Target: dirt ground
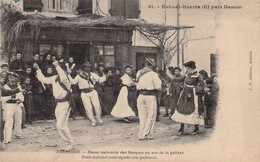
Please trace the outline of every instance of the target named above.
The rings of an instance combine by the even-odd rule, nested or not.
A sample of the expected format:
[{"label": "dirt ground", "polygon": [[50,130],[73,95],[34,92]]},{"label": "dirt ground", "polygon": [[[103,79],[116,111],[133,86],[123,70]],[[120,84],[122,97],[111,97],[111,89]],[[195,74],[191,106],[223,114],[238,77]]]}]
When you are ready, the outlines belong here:
[{"label": "dirt ground", "polygon": [[[118,119],[113,118],[110,114],[107,116],[103,116],[104,123],[95,127],[90,127],[90,121],[84,118],[79,117],[75,120],[69,119],[69,126],[72,135],[75,139],[77,144],[76,148],[80,150],[85,150],[89,148],[99,148],[104,146],[111,147],[109,146],[115,147],[119,146],[120,147],[138,147],[169,146],[177,144],[194,143],[198,142],[204,139],[210,138],[210,136],[213,131],[212,129],[205,129],[202,125],[200,128],[200,133],[196,135],[190,135],[187,133],[186,135],[176,136],[180,125],[167,117],[161,117],[159,122],[156,122],[154,131],[155,131],[153,140],[145,141],[141,141],[137,139],[137,135],[139,127],[139,122],[137,117],[131,117],[132,123],[125,123]],[[4,152],[29,151],[35,152],[42,151],[55,151],[64,148],[65,144],[60,138],[55,124],[55,120],[51,120],[47,121],[38,121],[30,125],[26,125],[27,129],[23,129],[23,135],[26,139],[17,139],[13,138],[11,143],[7,145]],[[185,126],[185,132],[191,132],[194,128],[190,126]],[[161,108],[161,116],[165,114],[163,110],[165,109]]]}]

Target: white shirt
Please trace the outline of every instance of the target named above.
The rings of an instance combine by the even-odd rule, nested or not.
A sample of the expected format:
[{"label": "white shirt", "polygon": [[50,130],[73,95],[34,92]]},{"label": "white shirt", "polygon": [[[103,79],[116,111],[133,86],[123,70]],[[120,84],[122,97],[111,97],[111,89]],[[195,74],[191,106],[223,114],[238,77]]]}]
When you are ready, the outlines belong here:
[{"label": "white shirt", "polygon": [[73,79],[70,75],[69,78],[72,85],[77,84],[78,84],[79,88],[79,89],[94,88],[94,84],[95,86],[96,82],[99,82],[100,83],[105,81],[106,80],[106,76],[99,77],[97,74],[90,72],[91,76],[90,77],[93,83],[93,85],[90,81],[83,78],[78,75]]},{"label": "white shirt", "polygon": [[[139,80],[137,84],[137,90],[160,90],[161,88],[162,81],[161,80],[156,72],[152,71],[145,73]],[[140,74],[140,69],[137,73],[136,78],[138,78]]]},{"label": "white shirt", "polygon": [[121,77],[122,83],[123,84],[127,86],[132,86],[130,85],[134,83],[134,82],[132,78],[127,74],[125,74]]},{"label": "white shirt", "polygon": [[[8,100],[12,99],[17,100],[21,100],[23,103],[24,99],[24,96],[22,92],[19,92],[15,94],[15,98],[13,98],[10,96],[2,96],[1,99],[5,104]],[[6,84],[5,83],[4,88],[7,90],[13,90]],[[19,84],[17,88],[20,89],[21,89],[21,87]]]},{"label": "white shirt", "polygon": [[53,91],[53,95],[55,99],[62,99],[67,96],[67,91],[63,89],[60,85],[58,81],[56,81],[56,80],[58,76],[59,75],[61,82],[68,88],[66,89],[71,89],[71,86],[69,80],[62,69],[58,66],[56,69],[58,73],[59,74],[51,77],[45,77],[42,73],[40,69],[37,70],[37,74],[36,76],[40,82],[41,81],[44,84],[52,84]]}]

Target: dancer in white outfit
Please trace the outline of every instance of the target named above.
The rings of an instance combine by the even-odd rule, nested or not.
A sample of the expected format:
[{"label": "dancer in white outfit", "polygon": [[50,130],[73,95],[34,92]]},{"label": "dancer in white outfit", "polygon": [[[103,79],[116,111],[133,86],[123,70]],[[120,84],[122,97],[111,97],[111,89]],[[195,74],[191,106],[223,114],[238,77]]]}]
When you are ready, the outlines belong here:
[{"label": "dancer in white outfit", "polygon": [[97,74],[90,72],[91,63],[87,62],[83,64],[84,68],[84,71],[81,71],[81,73],[77,75],[73,80],[73,78],[69,76],[69,78],[72,84],[78,84],[79,88],[81,91],[81,96],[83,104],[89,119],[90,119],[92,128],[93,127],[95,127],[96,123],[96,121],[93,114],[92,106],[92,104],[95,110],[96,116],[96,117],[99,123],[102,124],[103,122],[101,118],[101,109],[98,94],[96,90],[94,88],[95,83],[98,82],[100,83],[105,81],[106,79],[106,75],[102,76],[104,77],[99,77]]},{"label": "dancer in white outfit", "polygon": [[152,135],[155,122],[157,114],[157,98],[158,90],[161,90],[161,86],[162,82],[157,73],[152,70],[155,66],[155,64],[154,60],[149,58],[150,59],[146,59],[145,65],[146,65],[143,69],[138,71],[137,74],[137,89],[139,93],[138,99],[137,100],[137,104],[139,117],[140,127],[138,135],[138,139],[141,140],[149,139],[153,139]]},{"label": "dancer in white outfit", "polygon": [[131,122],[128,117],[135,116],[135,113],[131,107],[129,101],[130,103],[128,96],[129,95],[128,88],[131,88],[131,86],[136,86],[136,84],[133,80],[131,76],[132,67],[127,65],[125,68],[126,73],[121,77],[123,87],[121,89],[117,99],[116,103],[111,112],[111,116],[112,115],[117,118],[123,118],[124,122],[129,123]]},{"label": "dancer in white outfit", "polygon": [[22,91],[21,87],[16,82],[16,77],[18,77],[17,74],[11,72],[11,73],[8,74],[8,82],[5,86],[4,84],[4,89],[9,91],[11,90],[20,89],[20,91],[15,94],[6,96],[2,96],[1,99],[3,101],[4,105],[5,118],[4,133],[4,143],[7,144],[11,142],[12,132],[13,125],[14,125],[14,129],[15,137],[19,138],[17,139],[25,138],[21,136],[22,113],[22,109],[24,98],[24,97],[21,91]]},{"label": "dancer in white outfit", "polygon": [[70,144],[68,148],[66,149],[70,149],[73,148],[75,143],[70,133],[70,131],[68,127],[68,121],[71,109],[72,103],[70,102],[71,100],[71,85],[68,78],[66,70],[67,68],[64,63],[60,63],[61,65],[56,61],[54,61],[53,64],[56,68],[58,75],[50,77],[45,77],[42,73],[37,64],[34,64],[34,68],[37,69],[37,73],[36,77],[44,84],[51,84],[53,88],[53,95],[57,102],[57,105],[55,109],[55,114],[57,122],[56,124],[60,135],[62,139]]}]

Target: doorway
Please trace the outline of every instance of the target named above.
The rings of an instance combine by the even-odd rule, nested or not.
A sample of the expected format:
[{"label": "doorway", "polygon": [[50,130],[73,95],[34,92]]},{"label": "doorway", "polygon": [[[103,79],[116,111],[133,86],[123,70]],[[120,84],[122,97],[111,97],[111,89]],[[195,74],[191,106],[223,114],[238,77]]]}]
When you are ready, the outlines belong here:
[{"label": "doorway", "polygon": [[70,44],[69,47],[69,51],[70,57],[71,55],[74,59],[74,62],[77,64],[82,64],[86,61],[90,61],[90,46],[87,44]]}]

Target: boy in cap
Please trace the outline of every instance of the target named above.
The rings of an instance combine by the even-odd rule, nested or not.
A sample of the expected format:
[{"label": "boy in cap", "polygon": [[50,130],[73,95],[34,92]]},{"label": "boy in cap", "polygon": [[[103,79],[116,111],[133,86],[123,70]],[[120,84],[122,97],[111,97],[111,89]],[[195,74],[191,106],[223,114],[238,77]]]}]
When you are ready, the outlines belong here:
[{"label": "boy in cap", "polygon": [[82,71],[73,79],[70,75],[69,78],[72,85],[77,84],[78,84],[79,88],[81,91],[81,96],[84,107],[86,111],[87,115],[91,122],[91,126],[94,127],[95,127],[96,123],[96,121],[93,114],[92,106],[92,104],[94,108],[96,113],[96,117],[99,123],[102,124],[103,122],[101,118],[101,109],[98,94],[94,87],[97,82],[100,83],[105,81],[106,79],[106,75],[105,75],[102,77],[100,77],[96,74],[90,71],[91,69],[91,65],[89,62],[85,62],[83,65],[83,71]]},{"label": "boy in cap", "polygon": [[[7,90],[15,90],[19,89],[19,92],[16,93],[12,95],[8,95],[4,96],[1,97],[3,102],[4,102],[5,119],[4,134],[4,140],[5,144],[7,144],[11,142],[12,132],[13,125],[14,125],[15,137],[19,139],[20,139],[24,138],[21,136],[22,114],[22,109],[24,98],[21,87],[16,83],[18,75],[12,72],[11,71],[8,75],[8,81],[6,85],[4,85],[4,89]],[[13,124],[14,120],[16,122]]]},{"label": "boy in cap", "polygon": [[139,117],[140,125],[138,136],[138,139],[141,140],[149,139],[153,139],[152,135],[155,122],[156,118],[157,105],[157,101],[156,97],[158,92],[161,88],[162,82],[157,73],[152,70],[156,66],[154,60],[149,58],[150,59],[146,59],[145,63],[145,67],[137,72],[137,89],[139,93],[139,95],[137,101],[137,105]]},{"label": "boy in cap", "polygon": [[58,75],[57,75],[50,77],[45,77],[42,73],[37,64],[34,64],[34,67],[36,70],[37,75],[36,76],[42,83],[47,84],[51,84],[52,86],[54,98],[56,99],[57,103],[55,110],[55,114],[57,122],[56,124],[60,135],[63,140],[69,143],[69,148],[67,149],[72,149],[75,143],[70,133],[70,131],[68,127],[68,121],[71,109],[74,103],[71,99],[72,98],[71,93],[71,85],[68,78],[66,70],[67,69],[64,63],[59,63],[58,61],[54,61],[53,64],[56,68]]},{"label": "boy in cap", "polygon": [[9,72],[9,66],[6,64],[2,64],[1,67],[2,72]]}]

